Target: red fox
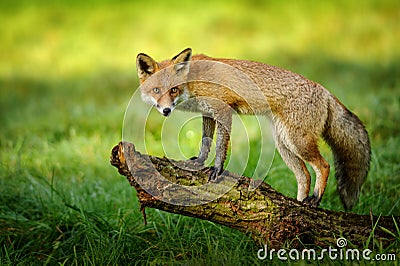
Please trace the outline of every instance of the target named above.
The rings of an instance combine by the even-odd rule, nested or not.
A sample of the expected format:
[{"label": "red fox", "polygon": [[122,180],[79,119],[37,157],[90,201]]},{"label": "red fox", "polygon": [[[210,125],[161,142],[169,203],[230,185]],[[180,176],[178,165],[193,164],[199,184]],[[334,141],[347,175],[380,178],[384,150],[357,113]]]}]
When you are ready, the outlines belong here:
[{"label": "red fox", "polygon": [[[144,101],[156,107],[159,112],[165,116],[169,116],[175,107],[187,111],[197,111],[203,113],[202,143],[198,157],[191,158],[195,163],[203,165],[208,156],[215,129],[217,127],[216,142],[216,155],[213,169],[209,178],[210,182],[222,174],[230,137],[233,111],[239,114],[263,114],[268,116],[272,124],[274,139],[278,150],[282,158],[294,174],[298,183],[297,199],[308,206],[317,207],[321,200],[327,183],[330,167],[319,151],[317,142],[321,136],[331,148],[334,156],[338,191],[342,202],[346,210],[352,209],[358,198],[360,189],[368,174],[371,154],[369,137],[364,126],[357,116],[348,110],[340,101],[321,85],[307,79],[300,75],[281,68],[253,61],[213,58],[201,54],[192,56],[192,51],[189,47],[168,61],[157,62],[147,55],[142,53],[138,54],[136,62],[137,70],[141,85],[150,80],[147,86],[141,86],[141,94]],[[190,79],[191,73],[230,79],[240,79],[240,75],[226,73],[218,68],[197,66],[196,62],[205,61],[223,64],[242,73],[260,90],[257,94],[253,88],[241,88],[240,93],[215,82]],[[309,197],[310,185],[310,174],[306,167],[305,162],[309,163],[315,172],[316,178],[313,194]],[[192,101],[188,99],[200,99]]]}]

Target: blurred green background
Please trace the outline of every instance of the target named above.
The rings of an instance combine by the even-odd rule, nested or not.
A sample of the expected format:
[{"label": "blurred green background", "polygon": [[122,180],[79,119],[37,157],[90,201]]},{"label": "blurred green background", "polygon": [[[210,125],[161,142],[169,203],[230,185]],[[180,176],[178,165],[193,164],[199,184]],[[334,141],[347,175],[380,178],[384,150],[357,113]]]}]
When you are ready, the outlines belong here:
[{"label": "blurred green background", "polygon": [[[371,170],[358,204],[353,211],[365,214],[399,215],[400,166],[399,161],[400,133],[400,2],[395,0],[337,1],[210,1],[160,1],[114,1],[90,0],[86,1],[4,0],[0,5],[0,264],[50,263],[71,264],[173,263],[219,265],[224,264],[257,263],[256,246],[246,237],[237,232],[208,222],[148,209],[149,226],[144,226],[133,190],[109,163],[110,149],[121,140],[124,112],[138,84],[134,60],[139,52],[145,52],[157,60],[170,58],[186,47],[191,47],[195,53],[204,53],[211,56],[255,60],[289,69],[324,85],[364,122],[370,134],[373,149]],[[296,197],[296,183],[294,177],[277,155],[266,181],[284,194]],[[321,207],[342,210],[332,172]],[[149,130],[149,145],[158,145],[158,121]],[[327,148],[322,144],[326,158],[333,160]],[[137,120],[146,114],[137,109]],[[198,153],[196,145],[186,152]]]}]

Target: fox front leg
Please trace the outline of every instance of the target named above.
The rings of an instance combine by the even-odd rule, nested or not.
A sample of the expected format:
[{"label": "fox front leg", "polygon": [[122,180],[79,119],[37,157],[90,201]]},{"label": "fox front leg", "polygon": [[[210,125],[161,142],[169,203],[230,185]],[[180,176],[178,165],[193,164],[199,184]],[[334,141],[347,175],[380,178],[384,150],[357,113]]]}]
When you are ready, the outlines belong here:
[{"label": "fox front leg", "polygon": [[194,157],[190,159],[201,165],[204,165],[204,163],[207,159],[209,154],[211,145],[213,140],[213,137],[215,129],[216,121],[211,116],[203,115],[202,136],[202,142],[200,152],[198,157]]},{"label": "fox front leg", "polygon": [[216,149],[216,155],[213,169],[209,177],[209,181],[214,181],[223,171],[224,163],[226,159],[227,152],[229,144],[231,130],[232,120],[232,113],[230,110],[226,112],[225,111],[223,116],[217,119],[217,126]]}]

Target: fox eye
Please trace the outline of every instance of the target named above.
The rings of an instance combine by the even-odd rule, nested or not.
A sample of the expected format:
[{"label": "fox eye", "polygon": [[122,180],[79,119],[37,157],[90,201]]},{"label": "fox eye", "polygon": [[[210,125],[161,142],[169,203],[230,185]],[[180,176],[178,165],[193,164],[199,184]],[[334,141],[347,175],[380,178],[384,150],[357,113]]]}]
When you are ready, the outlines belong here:
[{"label": "fox eye", "polygon": [[160,93],[160,89],[158,88],[153,88],[153,92],[156,94],[159,94]]},{"label": "fox eye", "polygon": [[178,92],[178,88],[176,87],[174,87],[170,89],[170,92],[173,93],[177,93]]}]

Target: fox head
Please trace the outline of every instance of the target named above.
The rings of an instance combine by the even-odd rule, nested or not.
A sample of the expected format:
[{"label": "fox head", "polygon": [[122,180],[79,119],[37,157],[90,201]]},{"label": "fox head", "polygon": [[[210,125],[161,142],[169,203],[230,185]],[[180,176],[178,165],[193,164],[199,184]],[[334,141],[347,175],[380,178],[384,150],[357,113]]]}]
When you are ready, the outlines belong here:
[{"label": "fox head", "polygon": [[158,63],[149,56],[140,52],[137,56],[136,64],[141,86],[141,94],[143,101],[155,106],[159,112],[165,116],[169,116],[178,103],[185,100],[189,97],[188,92],[187,85],[185,81],[189,72],[192,50],[187,48],[170,60],[163,61]]}]

